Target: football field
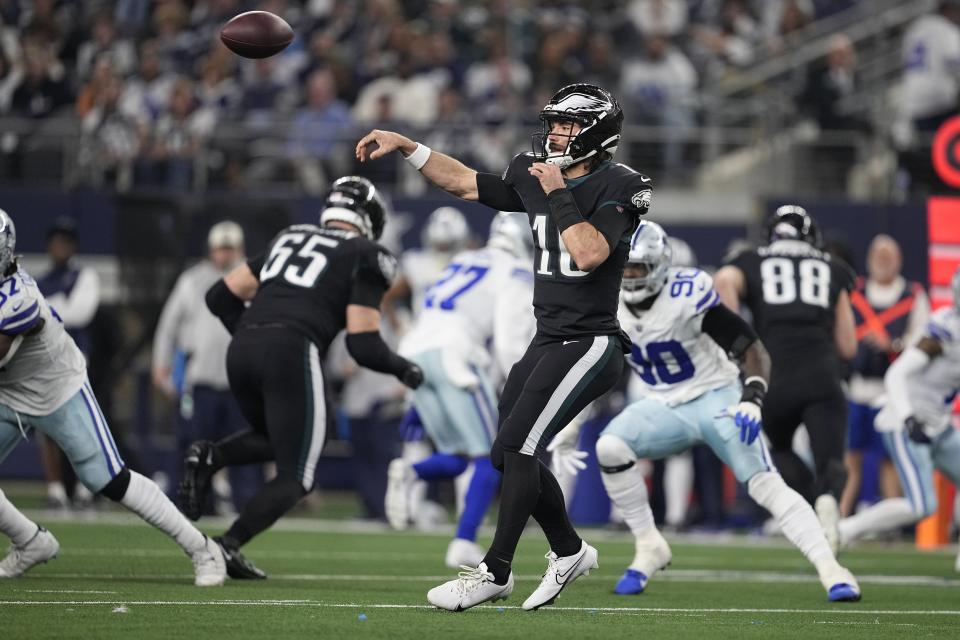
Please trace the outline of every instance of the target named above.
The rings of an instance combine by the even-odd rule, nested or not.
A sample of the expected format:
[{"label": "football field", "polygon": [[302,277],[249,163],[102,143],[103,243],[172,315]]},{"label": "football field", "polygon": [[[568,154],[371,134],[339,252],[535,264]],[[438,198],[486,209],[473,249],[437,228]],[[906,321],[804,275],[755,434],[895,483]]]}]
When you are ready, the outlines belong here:
[{"label": "football field", "polygon": [[482,606],[460,614],[436,611],[424,600],[427,589],[455,575],[441,562],[448,539],[441,535],[389,532],[378,526],[327,520],[289,519],[248,546],[248,556],[269,574],[269,580],[256,582],[229,581],[223,588],[199,589],[192,586],[190,561],[163,535],[124,515],[108,513],[87,521],[41,519],[60,538],[61,557],[19,579],[0,582],[0,626],[3,638],[251,638],[284,637],[341,638],[649,638],[856,638],[957,637],[960,623],[960,576],[954,575],[952,552],[919,553],[904,545],[869,546],[846,553],[842,560],[859,576],[865,598],[858,604],[831,604],[803,557],[781,540],[732,536],[719,542],[673,537],[674,562],[640,597],[612,596],[612,586],[632,557],[632,542],[625,534],[586,529],[583,533],[600,551],[600,569],[570,586],[553,607],[526,613],[518,607],[536,585],[544,565],[545,542],[538,532],[528,529],[517,555],[515,594],[500,606]]}]

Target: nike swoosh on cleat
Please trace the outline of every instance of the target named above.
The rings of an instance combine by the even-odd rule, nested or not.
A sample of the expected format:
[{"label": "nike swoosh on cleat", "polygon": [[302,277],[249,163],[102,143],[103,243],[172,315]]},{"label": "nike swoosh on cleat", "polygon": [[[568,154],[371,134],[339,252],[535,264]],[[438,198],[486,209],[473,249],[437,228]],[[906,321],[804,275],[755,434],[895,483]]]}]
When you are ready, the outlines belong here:
[{"label": "nike swoosh on cleat", "polygon": [[575,564],[570,567],[567,571],[563,573],[557,572],[555,577],[557,584],[562,586],[566,582],[565,578],[561,583],[560,579],[570,574],[573,570],[579,566],[585,556],[586,551],[585,550]]}]

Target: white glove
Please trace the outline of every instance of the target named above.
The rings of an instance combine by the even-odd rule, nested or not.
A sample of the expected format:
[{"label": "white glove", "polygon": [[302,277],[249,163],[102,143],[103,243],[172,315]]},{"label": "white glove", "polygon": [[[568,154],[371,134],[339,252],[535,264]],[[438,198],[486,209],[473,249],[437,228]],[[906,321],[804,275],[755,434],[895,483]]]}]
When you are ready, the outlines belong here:
[{"label": "white glove", "polygon": [[558,433],[547,447],[546,451],[552,453],[551,467],[555,474],[562,475],[576,476],[582,470],[587,469],[587,464],[583,461],[589,456],[587,452],[575,449],[578,443],[580,430],[582,422],[576,420]]}]

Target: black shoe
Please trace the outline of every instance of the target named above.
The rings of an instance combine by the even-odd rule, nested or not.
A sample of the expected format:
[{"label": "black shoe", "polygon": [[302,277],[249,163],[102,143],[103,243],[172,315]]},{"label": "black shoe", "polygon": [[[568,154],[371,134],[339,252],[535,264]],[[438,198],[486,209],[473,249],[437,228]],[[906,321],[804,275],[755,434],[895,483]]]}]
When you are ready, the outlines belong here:
[{"label": "black shoe", "polygon": [[214,444],[209,441],[197,441],[190,445],[185,455],[183,477],[178,488],[178,500],[181,511],[191,520],[195,521],[200,518],[206,504],[211,485],[211,479],[216,470],[213,463]]},{"label": "black shoe", "polygon": [[240,553],[238,549],[229,547],[224,544],[222,537],[215,537],[214,539],[220,546],[223,551],[226,564],[227,573],[232,579],[261,580],[267,578],[267,574],[255,566]]}]

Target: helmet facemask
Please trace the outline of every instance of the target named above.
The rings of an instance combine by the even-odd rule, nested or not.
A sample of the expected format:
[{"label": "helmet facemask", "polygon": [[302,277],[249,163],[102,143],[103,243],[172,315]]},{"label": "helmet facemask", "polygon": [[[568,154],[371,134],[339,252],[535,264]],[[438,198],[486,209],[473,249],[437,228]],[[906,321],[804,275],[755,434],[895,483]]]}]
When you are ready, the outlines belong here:
[{"label": "helmet facemask", "polygon": [[[597,86],[588,84],[573,84],[560,89],[542,110],[539,115],[542,125],[540,133],[534,135],[534,156],[540,161],[555,165],[563,169],[603,153],[610,157],[615,154],[620,138],[623,119],[623,114],[617,102],[609,92]],[[567,122],[579,125],[579,132],[566,134],[550,132],[556,122]],[[550,135],[566,139],[566,144],[562,150],[551,149],[549,139]]]}]

